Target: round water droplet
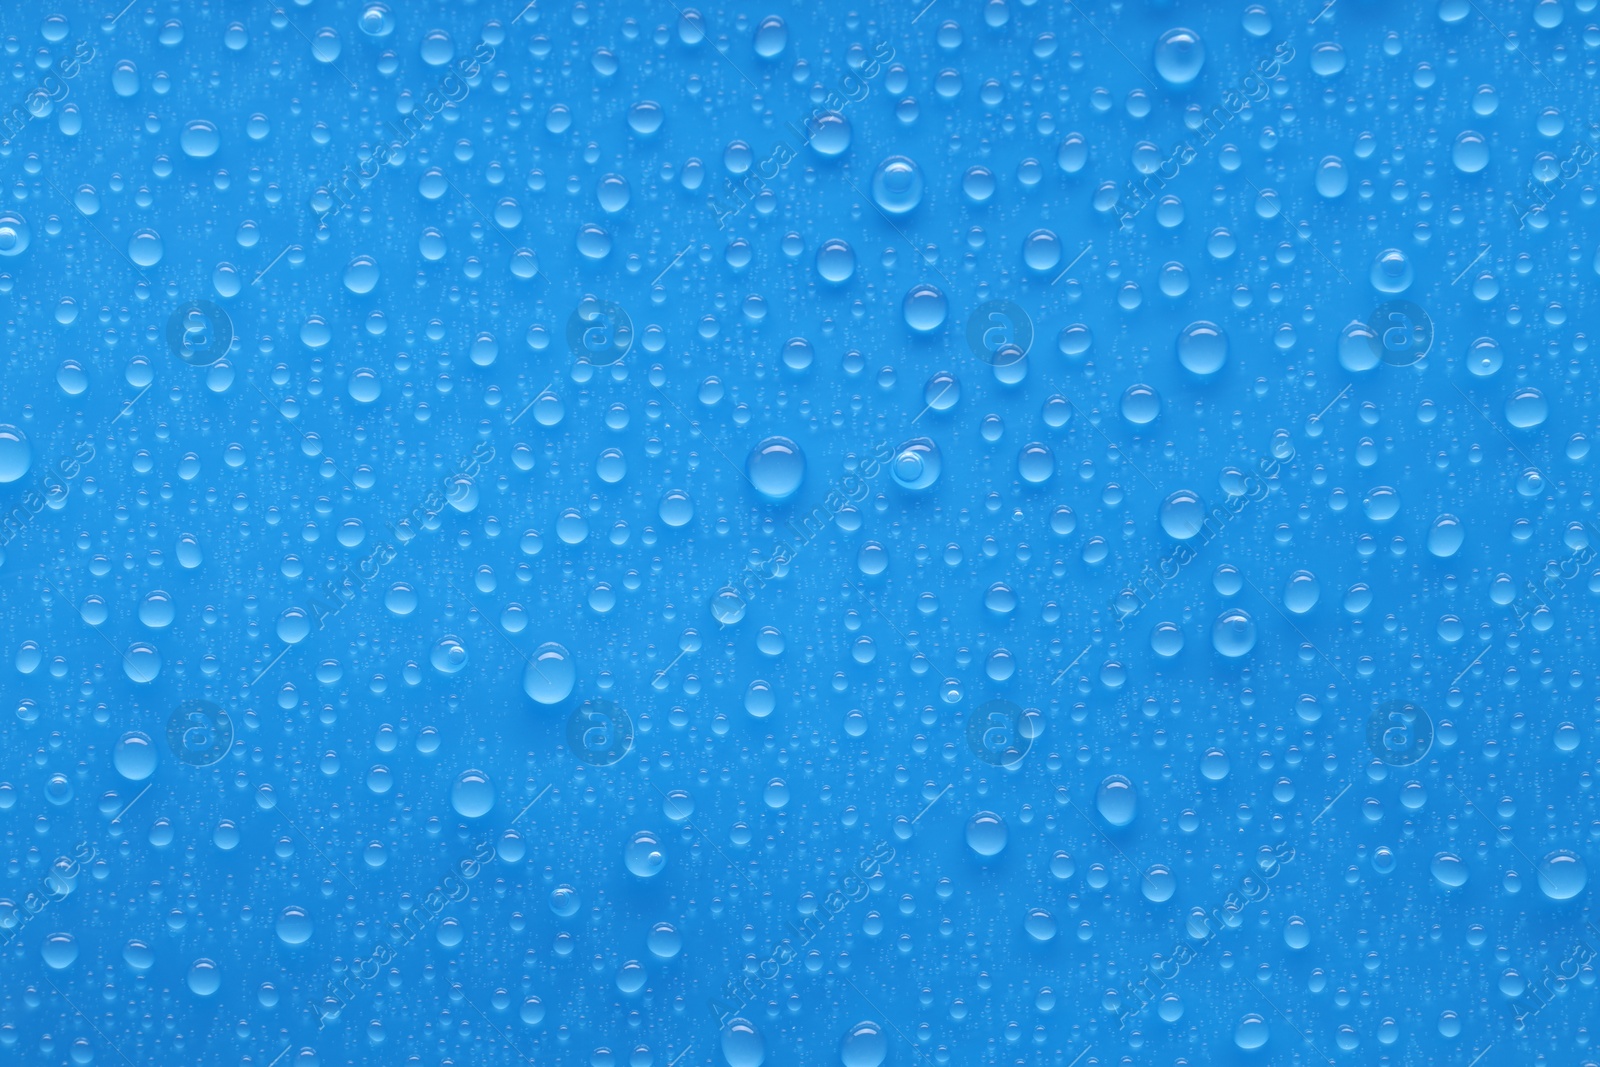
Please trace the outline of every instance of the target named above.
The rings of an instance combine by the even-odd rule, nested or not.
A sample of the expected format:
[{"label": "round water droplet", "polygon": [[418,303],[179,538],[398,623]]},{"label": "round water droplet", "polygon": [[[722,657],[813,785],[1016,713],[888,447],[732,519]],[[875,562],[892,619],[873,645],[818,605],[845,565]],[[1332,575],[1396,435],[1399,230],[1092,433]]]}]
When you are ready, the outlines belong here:
[{"label": "round water droplet", "polygon": [[128,242],[128,257],[140,267],[152,267],[161,261],[164,251],[162,238],[153,229],[140,229],[135,232]]},{"label": "round water droplet", "polygon": [[828,282],[839,285],[853,277],[856,265],[856,259],[853,249],[846,240],[833,238],[824,242],[818,250],[816,258],[816,268],[818,275]]},{"label": "round water droplet", "polygon": [[31,465],[32,455],[31,445],[26,435],[17,427],[7,424],[0,424],[0,483],[8,483],[16,481],[26,475]]},{"label": "round water droplet", "polygon": [[307,911],[302,907],[292,905],[282,909],[276,924],[276,932],[279,939],[286,945],[297,945],[305,943],[311,937],[313,926],[311,918]]},{"label": "round water droplet", "polygon": [[665,922],[657,922],[646,936],[646,946],[652,954],[661,959],[673,959],[681,952],[683,941],[682,936],[672,924]]},{"label": "round water droplet", "polygon": [[1472,374],[1481,377],[1490,377],[1500,370],[1503,364],[1503,355],[1497,341],[1488,337],[1481,337],[1472,343],[1465,362]]},{"label": "round water droplet", "polygon": [[649,878],[659,874],[666,864],[666,858],[663,846],[658,836],[652,831],[638,831],[631,837],[624,850],[624,860],[628,870],[637,877]]},{"label": "round water droplet", "polygon": [[55,970],[64,970],[75,962],[78,956],[78,947],[74,936],[70,933],[60,932],[48,934],[41,946],[41,956],[47,966]]},{"label": "round water droplet", "polygon": [[147,684],[153,682],[160,675],[162,667],[162,658],[154,646],[141,642],[130,645],[123,657],[123,666],[126,676],[132,681],[139,684]]},{"label": "round water droplet", "polygon": [[215,154],[220,144],[220,137],[217,127],[211,122],[204,120],[192,120],[185,125],[180,137],[180,146],[186,156],[196,159],[205,159]]},{"label": "round water droplet", "polygon": [[451,804],[456,813],[465,818],[480,818],[493,808],[495,801],[495,790],[487,774],[481,770],[469,769],[459,775],[452,787],[451,794]]},{"label": "round water droplet", "polygon": [[922,284],[910,289],[903,302],[903,313],[906,324],[915,331],[923,333],[932,332],[944,324],[948,314],[948,302],[942,291],[932,285]]},{"label": "round water droplet", "polygon": [[1129,386],[1122,396],[1120,408],[1122,416],[1132,425],[1147,425],[1152,422],[1159,416],[1161,408],[1161,397],[1152,386],[1141,383]]},{"label": "round water droplet", "polygon": [[369,293],[375,288],[379,279],[379,268],[374,258],[369,255],[361,255],[352,259],[347,266],[344,275],[344,285],[352,294],[363,295]]},{"label": "round water droplet", "polygon": [[932,486],[938,479],[942,469],[942,460],[938,447],[930,438],[918,437],[904,443],[889,464],[890,474],[894,481],[903,488],[911,490],[921,490]]},{"label": "round water droplet", "polygon": [[1189,324],[1180,334],[1177,344],[1178,357],[1183,367],[1196,375],[1206,376],[1214,374],[1222,368],[1228,357],[1228,343],[1226,335],[1219,326],[1209,321],[1202,320]]},{"label": "round water droplet", "polygon": [[788,36],[786,24],[781,16],[771,15],[763,19],[757,27],[755,34],[753,48],[757,55],[764,59],[774,59],[781,55],[787,46]]},{"label": "round water droplet", "polygon": [[994,857],[1004,850],[1008,839],[1008,830],[1004,819],[996,813],[983,811],[972,816],[968,821],[966,828],[966,840],[970,848],[978,855],[984,857]]},{"label": "round water droplet", "polygon": [[1370,272],[1370,281],[1374,288],[1383,293],[1394,294],[1406,291],[1414,281],[1414,270],[1410,261],[1403,251],[1392,248],[1380,252],[1375,259]]},{"label": "round water droplet", "polygon": [[1166,865],[1156,864],[1148,869],[1141,880],[1141,889],[1146,899],[1156,903],[1164,903],[1174,895],[1177,887],[1177,881],[1171,870]]},{"label": "round water droplet", "polygon": [[1465,884],[1468,878],[1468,869],[1461,858],[1449,852],[1440,852],[1433,859],[1430,866],[1431,873],[1438,884],[1447,888],[1457,888]]},{"label": "round water droplet", "polygon": [[1206,521],[1206,507],[1198,494],[1190,490],[1184,489],[1170,494],[1161,506],[1159,519],[1162,527],[1169,537],[1181,541],[1192,539],[1200,533]]},{"label": "round water droplet", "polygon": [[1028,234],[1023,243],[1023,256],[1026,266],[1037,273],[1043,274],[1050,273],[1059,265],[1062,258],[1062,242],[1055,232],[1046,229],[1037,229]]},{"label": "round water droplet", "polygon": [[575,663],[571,654],[563,645],[553,642],[547,642],[537,647],[524,672],[523,685],[525,693],[537,702],[544,705],[555,705],[566,699],[573,691],[576,679]]},{"label": "round water droplet", "polygon": [[1548,415],[1549,405],[1543,394],[1539,389],[1531,387],[1517,389],[1506,402],[1505,411],[1507,420],[1516,428],[1525,429],[1536,427],[1544,423]]},{"label": "round water droplet", "polygon": [[1053,475],[1055,468],[1054,454],[1047,445],[1039,442],[1032,442],[1024,445],[1019,454],[1018,465],[1018,472],[1023,481],[1033,485],[1040,485],[1048,481]]},{"label": "round water droplet", "polygon": [[872,197],[882,210],[891,215],[900,215],[911,211],[921,202],[924,188],[924,179],[919,166],[908,157],[897,155],[885,159],[877,168],[872,179]]},{"label": "round water droplet", "polygon": [[1484,135],[1472,130],[1465,130],[1456,137],[1452,150],[1452,161],[1457,170],[1464,174],[1474,174],[1483,170],[1489,164],[1490,154],[1488,142]]},{"label": "round water droplet", "polygon": [[1130,780],[1121,775],[1112,775],[1105,778],[1098,787],[1096,798],[1097,809],[1106,822],[1115,827],[1125,827],[1133,822],[1137,814],[1138,799],[1136,790]]},{"label": "round water droplet", "polygon": [[1305,614],[1315,607],[1320,597],[1320,583],[1314,574],[1307,570],[1297,570],[1289,577],[1284,596],[1284,604],[1289,611],[1296,614]]},{"label": "round water droplet", "polygon": [[1570,900],[1583,891],[1587,883],[1587,868],[1583,860],[1573,853],[1563,850],[1553,852],[1543,858],[1538,865],[1538,882],[1543,895],[1552,900]]},{"label": "round water droplet", "polygon": [[202,957],[193,963],[187,975],[187,984],[191,991],[199,996],[206,997],[212,996],[219,990],[221,983],[220,969],[214,961]]},{"label": "round water droplet", "polygon": [[1269,1026],[1261,1015],[1251,1013],[1243,1017],[1236,1027],[1234,1038],[1235,1043],[1239,1049],[1247,1051],[1258,1049],[1267,1044],[1270,1035]]},{"label": "round water droplet", "polygon": [[808,146],[821,156],[830,158],[839,156],[848,149],[852,138],[852,126],[844,115],[836,111],[827,111],[810,122]]},{"label": "round water droplet", "polygon": [[153,741],[147,734],[135,731],[124,734],[117,743],[113,752],[113,765],[119,774],[130,781],[144,781],[155,771],[159,761],[159,753]]},{"label": "round water droplet", "polygon": [[1213,624],[1212,639],[1215,650],[1224,656],[1232,658],[1242,657],[1252,650],[1256,641],[1256,626],[1250,615],[1242,609],[1234,608],[1222,612]]},{"label": "round water droplet", "polygon": [[1427,543],[1428,551],[1437,558],[1449,558],[1455,555],[1464,542],[1464,526],[1459,518],[1450,514],[1441,514],[1434,522],[1429,532]]},{"label": "round water droplet", "polygon": [[1154,51],[1154,65],[1159,76],[1171,86],[1180,87],[1192,83],[1203,68],[1206,56],[1206,49],[1199,35],[1193,30],[1180,27],[1167,30],[1157,40]]},{"label": "round water droplet", "polygon": [[445,675],[458,673],[468,662],[467,650],[454,635],[446,635],[437,642],[430,652],[429,660],[434,669]]},{"label": "round water droplet", "polygon": [[877,1022],[864,1021],[852,1026],[840,1043],[840,1059],[842,1067],[881,1067],[887,1057],[889,1047],[888,1038]]},{"label": "round water droplet", "polygon": [[799,445],[787,437],[772,436],[763,440],[753,448],[747,459],[747,475],[757,491],[769,499],[780,502],[794,494],[803,482],[806,466],[804,454]]},{"label": "round water droplet", "polygon": [[765,1061],[765,1041],[751,1022],[742,1018],[734,1018],[728,1022],[721,1035],[721,1050],[728,1067],[762,1067]]},{"label": "round water droplet", "polygon": [[14,256],[19,255],[26,250],[31,242],[31,228],[24,218],[12,211],[0,213],[0,256]]}]

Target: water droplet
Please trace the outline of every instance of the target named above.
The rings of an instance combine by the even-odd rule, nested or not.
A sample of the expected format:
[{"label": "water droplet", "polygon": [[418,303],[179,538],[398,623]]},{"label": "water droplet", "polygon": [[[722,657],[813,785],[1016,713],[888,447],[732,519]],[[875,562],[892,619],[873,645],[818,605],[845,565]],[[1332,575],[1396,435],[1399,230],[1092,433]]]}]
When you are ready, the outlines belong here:
[{"label": "water droplet", "polygon": [[71,933],[59,932],[49,934],[43,941],[41,948],[41,957],[48,967],[55,970],[64,970],[75,962],[78,956],[78,948],[75,938]]},{"label": "water droplet", "polygon": [[890,464],[890,474],[894,481],[903,488],[911,490],[921,490],[932,486],[939,478],[942,467],[942,459],[938,447],[930,438],[918,437],[904,443]]},{"label": "water droplet", "polygon": [[786,24],[780,16],[772,15],[763,19],[756,29],[753,46],[755,53],[763,59],[775,59],[783,53],[787,45],[788,37]]},{"label": "water droplet", "polygon": [[31,445],[26,435],[17,427],[7,424],[0,424],[0,483],[8,483],[16,481],[26,475],[31,465],[32,455]]},{"label": "water droplet", "polygon": [[119,739],[113,751],[113,765],[119,774],[130,781],[143,781],[153,774],[159,762],[159,752],[151,738],[143,732],[128,732]]},{"label": "water droplet", "polygon": [[833,284],[840,284],[850,279],[855,272],[856,258],[853,250],[846,240],[833,238],[824,242],[818,250],[816,258],[816,268],[820,277]]},{"label": "water droplet", "polygon": [[1103,780],[1097,790],[1096,799],[1097,810],[1107,823],[1115,827],[1124,827],[1130,825],[1137,815],[1138,797],[1134,786],[1124,775],[1110,775]]},{"label": "water droplet", "polygon": [[1205,319],[1190,324],[1181,332],[1177,343],[1178,357],[1183,367],[1196,375],[1206,376],[1214,374],[1222,368],[1228,357],[1228,343],[1226,335],[1220,327]]},{"label": "water droplet", "polygon": [[307,911],[301,907],[292,905],[282,909],[276,923],[276,934],[285,945],[297,945],[305,943],[311,937],[313,926],[311,918]]},{"label": "water droplet", "polygon": [[1430,866],[1432,875],[1439,885],[1448,888],[1457,888],[1465,884],[1468,879],[1468,869],[1460,857],[1448,852],[1440,852],[1433,859]]},{"label": "water droplet", "polygon": [[888,214],[899,215],[909,212],[920,204],[924,188],[924,180],[921,170],[915,162],[908,157],[898,155],[888,157],[876,168],[871,184],[873,200]]},{"label": "water droplet", "polygon": [[1574,854],[1564,850],[1550,853],[1540,861],[1538,869],[1538,882],[1543,895],[1552,900],[1570,900],[1583,891],[1587,883],[1587,868],[1583,860]]},{"label": "water droplet", "polygon": [[1008,830],[1004,819],[996,813],[983,811],[972,816],[968,821],[966,828],[966,840],[970,848],[978,855],[984,857],[994,857],[1004,850],[1008,839]]},{"label": "water droplet", "polygon": [[456,813],[465,818],[479,818],[487,814],[495,805],[495,790],[488,776],[482,770],[470,769],[461,773],[453,784],[451,792],[451,804]]},{"label": "water droplet", "polygon": [[793,495],[803,483],[806,466],[805,456],[799,445],[787,437],[772,436],[763,440],[753,448],[747,459],[747,475],[759,493],[774,501],[781,501]]},{"label": "water droplet", "polygon": [[1375,258],[1370,274],[1370,281],[1374,288],[1383,293],[1394,294],[1406,291],[1414,280],[1414,270],[1407,256],[1401,250],[1392,248],[1383,251]]},{"label": "water droplet", "polygon": [[1314,574],[1307,570],[1297,570],[1290,577],[1286,586],[1284,597],[1285,607],[1291,612],[1297,614],[1305,614],[1315,607],[1320,597],[1320,583]]},{"label": "water droplet", "polygon": [[666,858],[663,846],[657,835],[650,831],[638,831],[632,835],[624,850],[624,859],[628,870],[637,877],[649,878],[659,874],[666,864]]},{"label": "water droplet", "polygon": [[1254,647],[1256,640],[1256,626],[1250,615],[1242,609],[1234,608],[1220,613],[1213,625],[1212,636],[1213,645],[1216,651],[1226,657],[1237,658],[1248,654]]},{"label": "water droplet", "polygon": [[1205,62],[1206,49],[1199,35],[1193,30],[1180,27],[1167,30],[1157,40],[1154,51],[1154,65],[1159,76],[1172,87],[1181,87],[1192,83],[1199,74]]},{"label": "water droplet", "polygon": [[889,1048],[887,1036],[877,1022],[863,1021],[852,1026],[840,1043],[840,1059],[842,1067],[881,1067],[887,1057]]},{"label": "water droplet", "polygon": [[454,635],[446,635],[437,641],[430,652],[429,660],[432,667],[441,673],[448,675],[458,673],[468,662],[468,651]]},{"label": "water droplet", "polygon": [[728,1022],[721,1035],[721,1050],[728,1067],[763,1067],[766,1052],[764,1039],[752,1023],[742,1018],[734,1018]]},{"label": "water droplet", "polygon": [[1488,165],[1490,158],[1490,151],[1487,139],[1482,134],[1472,130],[1464,130],[1456,137],[1452,150],[1452,161],[1457,170],[1464,174],[1474,174],[1480,172]]},{"label": "water droplet", "polygon": [[215,154],[220,145],[220,137],[217,127],[211,122],[204,120],[191,120],[185,126],[180,138],[180,146],[186,156],[196,159],[205,159]]},{"label": "water droplet", "polygon": [[1548,415],[1549,405],[1540,389],[1529,387],[1517,389],[1506,402],[1505,411],[1507,420],[1516,428],[1525,429],[1536,427],[1544,423]]},{"label": "water droplet", "polygon": [[1175,894],[1177,886],[1176,878],[1167,866],[1157,863],[1148,869],[1141,880],[1141,888],[1144,896],[1153,903],[1164,903]]},{"label": "water droplet", "polygon": [[1243,1017],[1236,1027],[1234,1038],[1235,1043],[1239,1049],[1247,1051],[1258,1049],[1267,1044],[1270,1034],[1269,1026],[1261,1015],[1251,1013]]},{"label": "water droplet", "polygon": [[1200,533],[1206,523],[1206,507],[1198,494],[1190,490],[1184,489],[1171,493],[1162,504],[1159,517],[1162,528],[1173,539],[1183,541],[1191,539]]},{"label": "water droplet", "polygon": [[908,326],[917,332],[926,333],[938,329],[946,320],[948,312],[948,302],[942,291],[932,285],[922,284],[910,289],[903,302],[903,315]]},{"label": "water droplet", "polygon": [[140,267],[152,267],[161,261],[164,250],[163,241],[157,232],[149,228],[137,230],[129,240],[128,249],[128,257]]},{"label": "water droplet", "polygon": [[1033,940],[1043,943],[1053,940],[1057,933],[1057,924],[1050,912],[1042,908],[1031,908],[1024,918],[1024,928],[1026,932]]},{"label": "water droplet", "polygon": [[1464,526],[1459,518],[1450,514],[1441,514],[1434,522],[1428,534],[1427,546],[1429,553],[1438,558],[1449,558],[1454,556],[1464,543]]},{"label": "water droplet", "polygon": [[575,663],[571,654],[563,645],[553,642],[546,642],[536,649],[524,673],[523,687],[526,694],[540,704],[553,705],[561,703],[573,692],[576,679]]},{"label": "water droplet", "polygon": [[187,984],[191,991],[199,996],[206,997],[212,996],[219,990],[221,983],[220,969],[214,961],[202,957],[193,963],[187,975]]}]

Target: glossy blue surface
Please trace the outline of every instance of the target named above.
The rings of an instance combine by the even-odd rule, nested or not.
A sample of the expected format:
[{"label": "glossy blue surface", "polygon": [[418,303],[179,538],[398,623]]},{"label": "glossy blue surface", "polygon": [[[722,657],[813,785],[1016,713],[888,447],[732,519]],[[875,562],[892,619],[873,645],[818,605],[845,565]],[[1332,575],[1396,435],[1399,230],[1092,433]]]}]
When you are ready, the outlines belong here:
[{"label": "glossy blue surface", "polygon": [[1586,872],[1600,832],[1594,789],[1600,536],[1593,490],[1600,20],[1595,1],[1175,5],[1009,0],[681,8],[670,2],[133,4],[48,6],[0,14],[8,103],[0,113],[0,292],[8,350],[0,403],[0,1062],[24,1064],[579,1064],[595,1066],[1591,1063],[1600,931]]}]

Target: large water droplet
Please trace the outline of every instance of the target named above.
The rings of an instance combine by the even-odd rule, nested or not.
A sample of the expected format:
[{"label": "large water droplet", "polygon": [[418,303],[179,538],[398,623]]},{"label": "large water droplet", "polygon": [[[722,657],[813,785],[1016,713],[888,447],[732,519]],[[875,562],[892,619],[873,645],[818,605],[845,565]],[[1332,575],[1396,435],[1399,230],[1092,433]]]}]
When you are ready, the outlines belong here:
[{"label": "large water droplet", "polygon": [[984,857],[994,857],[1004,850],[1008,839],[1008,830],[1004,818],[993,812],[983,811],[971,816],[966,827],[966,839],[969,846],[977,855]]},{"label": "large water droplet", "polygon": [[470,769],[460,774],[452,787],[451,802],[453,809],[464,818],[478,818],[488,813],[495,804],[495,790],[487,774],[481,770]]},{"label": "large water droplet", "polygon": [[799,445],[787,437],[773,435],[763,440],[753,448],[747,459],[747,474],[757,491],[771,500],[780,501],[792,496],[799,488],[803,481],[806,467],[805,456]]},{"label": "large water droplet", "polygon": [[875,201],[887,214],[896,215],[904,214],[914,209],[921,201],[924,188],[924,179],[919,166],[908,157],[896,155],[885,159],[877,168],[872,179],[872,194]]},{"label": "large water droplet", "polygon": [[1154,65],[1159,76],[1171,86],[1180,87],[1192,83],[1203,67],[1206,56],[1206,48],[1196,31],[1179,27],[1165,31],[1158,39],[1154,51]]},{"label": "large water droplet", "polygon": [[1246,655],[1253,649],[1256,641],[1256,626],[1250,615],[1242,609],[1234,608],[1222,612],[1214,622],[1212,634],[1213,645],[1217,652],[1227,657],[1236,658]]},{"label": "large water droplet", "polygon": [[765,1046],[764,1039],[751,1022],[742,1018],[733,1018],[725,1027],[721,1036],[721,1050],[728,1067],[762,1067],[765,1061]]},{"label": "large water droplet", "polygon": [[1214,374],[1222,368],[1228,356],[1228,343],[1226,335],[1217,324],[1204,320],[1190,323],[1180,334],[1177,344],[1178,357],[1183,367],[1192,373],[1204,376]]},{"label": "large water droplet", "polygon": [[524,673],[523,686],[526,694],[540,704],[549,705],[558,704],[570,695],[575,685],[576,675],[575,665],[572,655],[562,644],[547,641],[536,649]]},{"label": "large water droplet", "polygon": [[1131,781],[1122,775],[1112,775],[1105,778],[1098,787],[1096,798],[1097,809],[1106,822],[1115,827],[1124,827],[1130,825],[1136,817],[1138,801],[1137,793]]},{"label": "large water droplet", "polygon": [[22,478],[30,469],[32,457],[32,448],[27,436],[17,427],[7,424],[0,424],[0,483],[10,483]]}]

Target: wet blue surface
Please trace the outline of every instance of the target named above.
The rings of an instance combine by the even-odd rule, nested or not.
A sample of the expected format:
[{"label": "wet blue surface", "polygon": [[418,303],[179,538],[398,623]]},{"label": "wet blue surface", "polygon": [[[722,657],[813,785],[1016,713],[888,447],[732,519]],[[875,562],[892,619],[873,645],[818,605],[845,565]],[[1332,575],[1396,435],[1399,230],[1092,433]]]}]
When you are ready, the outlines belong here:
[{"label": "wet blue surface", "polygon": [[1187,6],[1002,1],[679,9],[672,4],[134,4],[121,11],[58,5],[1,16],[9,110],[0,110],[0,289],[9,351],[0,404],[0,711],[0,1059],[7,1063],[771,1065],[1589,1063],[1600,933],[1586,876],[1600,830],[1593,789],[1599,536],[1592,489],[1600,32],[1595,2]]}]

